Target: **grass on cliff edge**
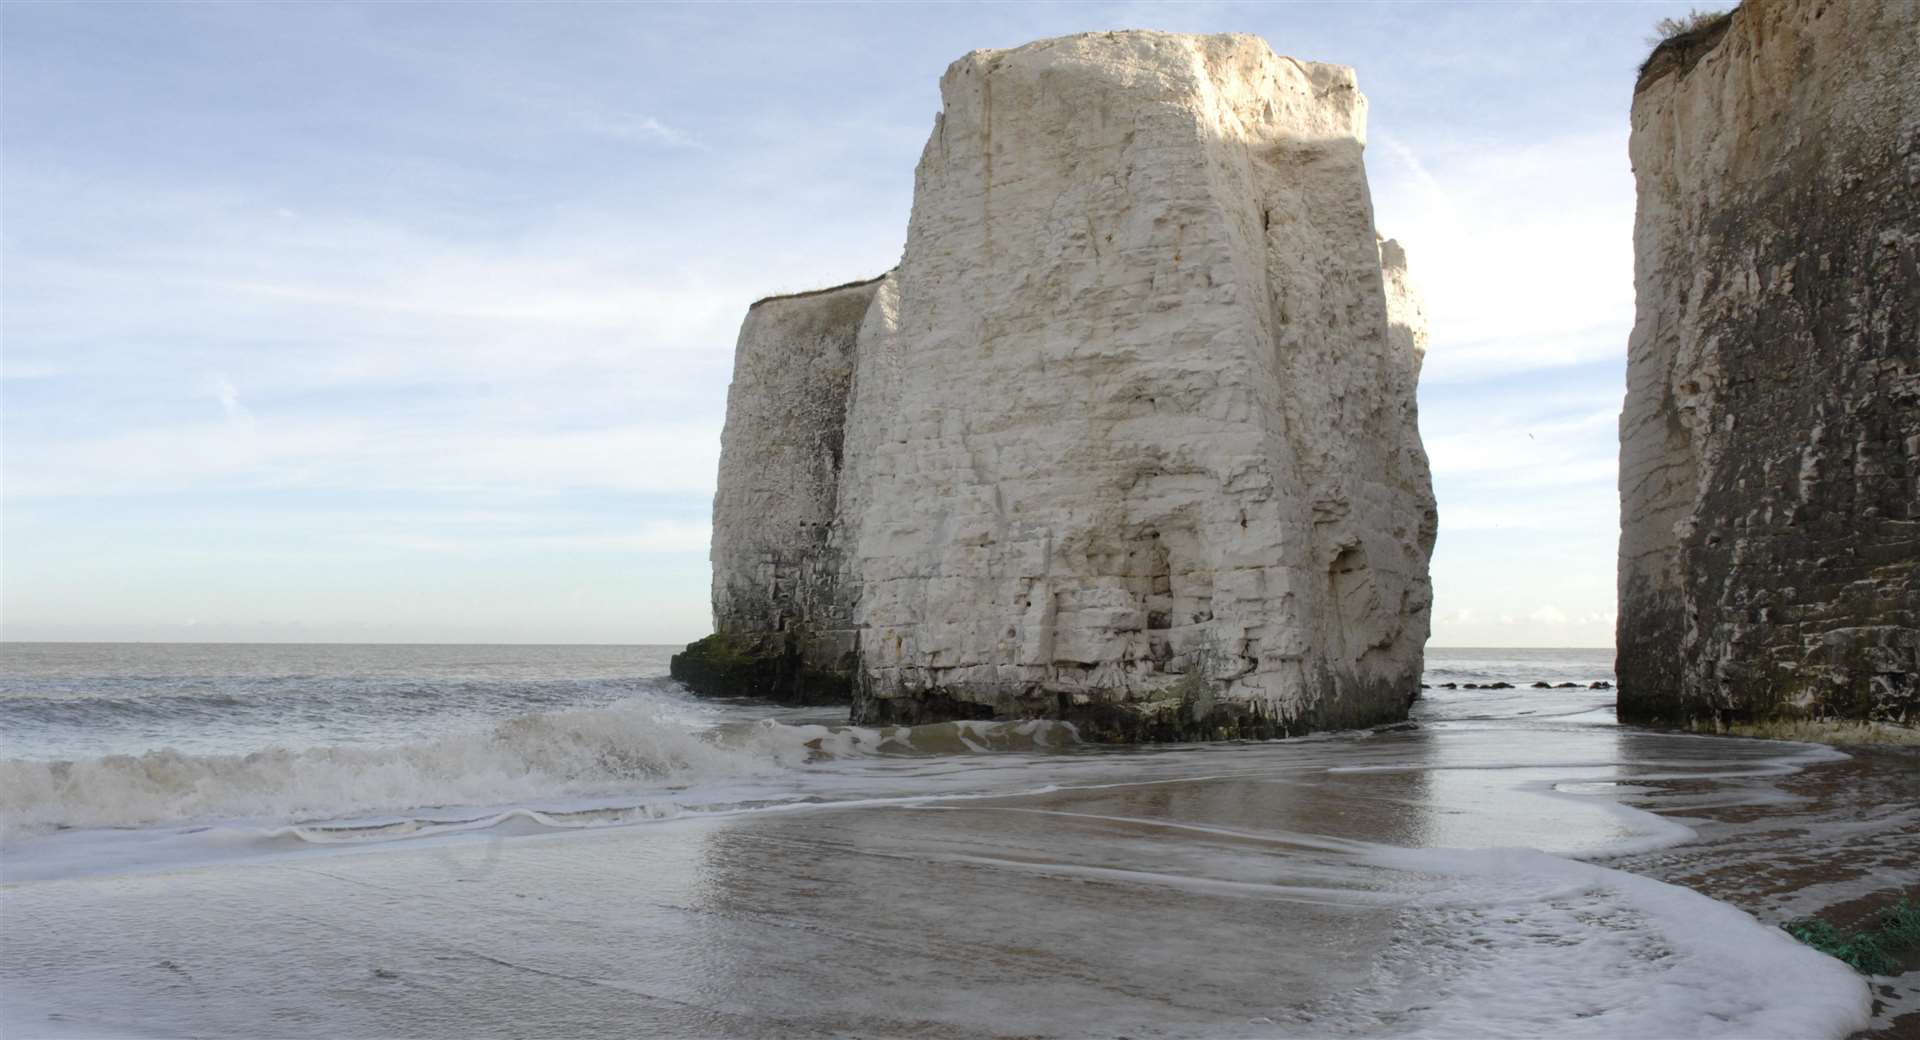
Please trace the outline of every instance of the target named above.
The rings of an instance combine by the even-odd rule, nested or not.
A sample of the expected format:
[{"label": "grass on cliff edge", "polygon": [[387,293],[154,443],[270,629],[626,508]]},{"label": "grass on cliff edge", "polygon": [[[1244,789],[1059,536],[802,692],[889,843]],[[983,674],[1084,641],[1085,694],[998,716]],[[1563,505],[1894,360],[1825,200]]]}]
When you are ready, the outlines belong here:
[{"label": "grass on cliff edge", "polygon": [[1755,723],[1738,723],[1728,726],[1724,731],[1727,735],[1841,745],[1920,746],[1920,727],[1881,722],[1866,722],[1846,720],[1782,719]]},{"label": "grass on cliff edge", "polygon": [[1656,46],[1674,38],[1710,28],[1731,15],[1731,10],[1705,11],[1691,8],[1686,15],[1681,17],[1665,17],[1656,22],[1653,35],[1646,39],[1648,46]]},{"label": "grass on cliff edge", "polygon": [[1806,918],[1785,923],[1781,927],[1798,940],[1846,963],[1862,974],[1873,975],[1891,974],[1900,966],[1902,955],[1920,951],[1920,907],[1903,899],[1899,904],[1881,913],[1869,929],[1848,934],[1828,923],[1814,918]]},{"label": "grass on cliff edge", "polygon": [[1638,75],[1644,77],[1662,53],[1676,49],[1685,49],[1694,43],[1712,37],[1731,19],[1734,10],[1708,11],[1690,9],[1687,15],[1678,18],[1670,17],[1663,18],[1655,24],[1654,33],[1645,40],[1651,48],[1649,55],[1638,67]]}]

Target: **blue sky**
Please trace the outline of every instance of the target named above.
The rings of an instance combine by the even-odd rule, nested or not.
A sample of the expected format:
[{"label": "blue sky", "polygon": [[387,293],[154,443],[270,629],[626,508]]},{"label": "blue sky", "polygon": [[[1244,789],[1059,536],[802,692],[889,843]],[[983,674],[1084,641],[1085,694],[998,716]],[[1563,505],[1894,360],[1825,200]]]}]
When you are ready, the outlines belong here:
[{"label": "blue sky", "polygon": [[708,512],[735,330],[753,298],[875,275],[898,260],[911,199],[912,170],[938,104],[939,73],[967,50],[1116,27],[1257,33],[1283,54],[1354,65],[1371,104],[1368,160],[1380,230],[1406,244],[1434,326],[1420,405],[1440,506],[1434,645],[1609,645],[1616,541],[1615,430],[1632,309],[1632,180],[1625,153],[1632,80],[1653,23],[1686,3],[1603,4],[993,5],[5,4],[0,21],[0,635],[10,639],[680,642],[706,632]]}]

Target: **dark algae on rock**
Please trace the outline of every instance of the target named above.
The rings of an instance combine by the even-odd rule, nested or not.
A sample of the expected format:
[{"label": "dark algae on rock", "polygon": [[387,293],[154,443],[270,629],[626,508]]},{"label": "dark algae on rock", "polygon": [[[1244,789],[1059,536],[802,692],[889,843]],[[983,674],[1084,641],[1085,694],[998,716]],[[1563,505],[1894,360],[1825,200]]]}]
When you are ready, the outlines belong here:
[{"label": "dark algae on rock", "polygon": [[1284,714],[1263,703],[1218,697],[1207,683],[1195,677],[1152,699],[1140,700],[1065,691],[1044,691],[987,699],[940,690],[920,691],[910,698],[855,695],[851,721],[863,725],[914,725],[959,719],[998,720],[1054,719],[1072,723],[1081,742],[1116,744],[1279,739],[1332,730],[1356,730],[1403,721],[1418,692],[1393,683],[1377,683],[1362,697],[1325,679],[1321,696],[1297,714]]},{"label": "dark algae on rock", "polygon": [[1622,421],[1618,660],[1620,718],[1628,722],[1719,728],[1783,719],[1833,718],[1911,722],[1920,714],[1920,246],[1920,3],[1751,0],[1730,15],[1660,44],[1635,85],[1631,147],[1638,192],[1635,239],[1637,308]]},{"label": "dark algae on rock", "polygon": [[764,644],[756,645],[718,632],[688,645],[682,652],[671,656],[669,670],[671,677],[700,693],[716,696],[752,697],[791,704],[825,704],[846,703],[850,692],[845,674],[811,668],[795,643],[780,649],[770,649]]},{"label": "dark algae on rock", "polygon": [[1878,914],[1863,928],[1847,931],[1819,918],[1802,918],[1782,925],[1783,929],[1801,941],[1843,961],[1864,975],[1890,975],[1920,954],[1920,904],[1907,900],[1903,900]]}]

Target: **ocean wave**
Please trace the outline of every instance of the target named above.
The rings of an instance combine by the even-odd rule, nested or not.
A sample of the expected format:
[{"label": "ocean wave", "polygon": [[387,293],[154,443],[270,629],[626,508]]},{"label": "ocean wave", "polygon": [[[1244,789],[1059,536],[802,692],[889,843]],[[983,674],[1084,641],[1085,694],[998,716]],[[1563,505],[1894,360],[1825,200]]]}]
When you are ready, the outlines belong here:
[{"label": "ocean wave", "polygon": [[253,712],[274,716],[309,708],[352,712],[372,709],[384,714],[413,711],[439,712],[449,707],[497,705],[532,709],[551,705],[594,704],[654,695],[664,680],[470,681],[443,682],[337,679],[308,681],[302,677],[276,677],[237,682],[206,679],[58,681],[27,686],[15,680],[0,696],[0,720],[12,726],[27,724],[106,725],[180,719],[204,712],[209,718],[232,718],[236,713]]},{"label": "ocean wave", "polygon": [[[338,745],[298,748],[272,747],[246,754],[191,754],[172,749],[64,761],[0,760],[0,832],[12,836],[69,828],[131,827],[233,818],[298,822],[449,806],[511,806],[540,801],[668,791],[704,782],[767,777],[826,760],[888,755],[929,755],[1044,750],[1077,742],[1072,726],[1055,722],[963,722],[884,728],[784,724],[770,720],[703,728],[678,706],[643,696],[600,707],[523,715],[484,728],[393,747]],[[438,827],[450,821],[414,821]]]}]

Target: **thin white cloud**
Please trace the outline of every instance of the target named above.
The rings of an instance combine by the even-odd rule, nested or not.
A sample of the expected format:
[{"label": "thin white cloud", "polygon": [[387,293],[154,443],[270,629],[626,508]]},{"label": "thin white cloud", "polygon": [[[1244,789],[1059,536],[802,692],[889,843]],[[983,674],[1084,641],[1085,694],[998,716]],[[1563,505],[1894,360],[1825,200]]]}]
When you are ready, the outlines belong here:
[{"label": "thin white cloud", "polygon": [[11,499],[129,495],[212,489],[266,488],[448,494],[481,491],[510,496],[534,496],[583,491],[700,496],[711,494],[718,458],[718,423],[627,424],[570,431],[490,429],[478,426],[440,427],[387,417],[278,417],[235,439],[228,423],[168,425],[37,443],[32,451],[9,452],[6,494]]},{"label": "thin white cloud", "polygon": [[224,373],[214,376],[214,393],[227,419],[232,425],[246,427],[252,424],[252,415],[242,403],[237,389]]},{"label": "thin white cloud", "polygon": [[599,113],[588,113],[575,116],[584,125],[602,134],[625,140],[648,142],[672,148],[706,148],[703,144],[681,129],[671,126],[652,116]]},{"label": "thin white cloud", "polygon": [[367,545],[448,554],[474,556],[504,552],[545,551],[609,551],[647,554],[703,552],[709,545],[712,527],[706,522],[636,521],[629,530],[559,532],[531,530],[466,530],[441,524],[381,528],[358,535],[355,540]]},{"label": "thin white cloud", "polygon": [[1369,169],[1380,231],[1403,242],[1423,293],[1433,333],[1422,380],[1444,384],[1622,356],[1633,313],[1631,228],[1634,200],[1624,132],[1573,134],[1532,143],[1439,140],[1418,147],[1389,132],[1375,132]]}]

